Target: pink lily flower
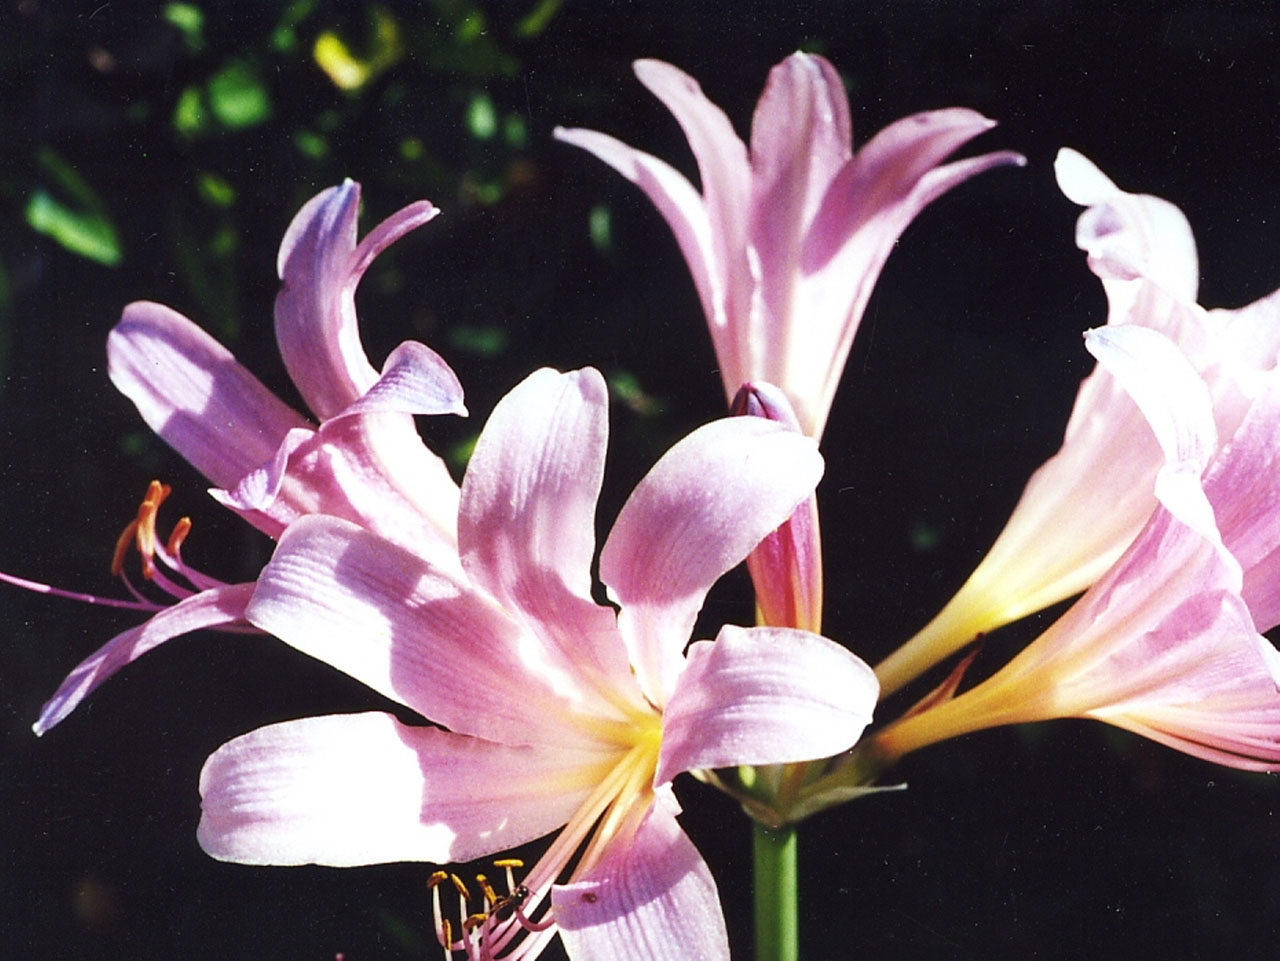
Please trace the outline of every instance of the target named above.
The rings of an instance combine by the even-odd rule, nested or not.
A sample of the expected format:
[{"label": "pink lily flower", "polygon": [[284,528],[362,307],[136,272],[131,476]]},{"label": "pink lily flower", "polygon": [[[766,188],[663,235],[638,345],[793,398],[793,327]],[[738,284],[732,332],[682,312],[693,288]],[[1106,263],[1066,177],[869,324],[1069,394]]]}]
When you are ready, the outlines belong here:
[{"label": "pink lily flower", "polygon": [[769,381],[785,391],[806,434],[820,438],[856,330],[881,268],[902,232],[923,208],[956,185],[991,167],[1026,162],[1015,152],[998,152],[940,165],[956,149],[994,124],[969,109],[953,108],[916,114],[888,126],[854,154],[849,107],[842,81],[831,63],[819,56],[796,52],[773,68],[754,115],[749,152],[722,111],[706,98],[695,80],[668,63],[642,59],[633,65],[638,79],[668,107],[683,128],[700,169],[701,193],[668,164],[602,133],[580,129],[556,129],[555,137],[588,150],[643,189],[673,230],[695,282],[713,340],[728,402],[746,382]]},{"label": "pink lily flower", "polygon": [[[993,676],[964,694],[912,715],[882,732],[871,749],[891,759],[933,742],[991,726],[1064,717],[1088,717],[1116,725],[1205,760],[1246,770],[1280,770],[1280,653],[1257,631],[1280,620],[1273,585],[1250,590],[1241,560],[1274,577],[1276,571],[1277,480],[1273,462],[1280,439],[1280,374],[1275,374],[1233,440],[1219,450],[1208,388],[1184,355],[1162,335],[1132,324],[1090,332],[1090,348],[1150,419],[1165,461],[1154,482],[1157,509],[1133,542],[1107,573],[1054,625]],[[1203,487],[1200,475],[1212,459]]]},{"label": "pink lily flower", "polygon": [[[275,310],[277,338],[289,373],[317,419],[312,422],[279,400],[207,333],[178,312],[148,301],[130,304],[108,338],[109,375],[116,387],[134,402],[146,423],[215,484],[214,497],[273,538],[303,514],[323,513],[343,518],[432,557],[437,565],[458,567],[455,522],[458,489],[442,461],[421,444],[412,414],[464,413],[461,385],[445,361],[423,344],[405,341],[390,354],[380,374],[371,367],[360,344],[354,300],[356,285],[374,257],[402,235],[433,218],[438,210],[424,200],[403,209],[356,243],[359,185],[349,181],[316,196],[298,212],[286,233],[279,254],[280,291]],[[151,602],[126,581],[135,600],[115,601],[54,589],[3,574],[1,578],[22,586],[90,602],[154,612],[147,622],[119,634],[75,668],[42,710],[33,730],[44,734],[119,669],[173,637],[203,628],[249,630],[243,615],[253,584],[224,584],[183,562],[179,549],[190,523],[166,546],[155,535],[156,510],[168,491],[155,484],[133,526],[147,579],[177,603]]]},{"label": "pink lily flower", "polygon": [[248,606],[248,620],[442,726],[415,728],[382,713],[319,717],[270,725],[231,741],[212,755],[202,772],[200,843],[213,857],[242,863],[347,865],[406,860],[457,862],[484,857],[563,828],[527,876],[500,895],[484,880],[478,904],[460,877],[439,874],[459,891],[458,921],[436,900],[437,933],[447,956],[533,958],[558,932],[573,959],[730,957],[714,880],[678,823],[670,781],[683,770],[823,758],[853,745],[869,720],[877,689],[871,670],[843,648],[817,635],[792,629],[723,627],[715,641],[688,641],[707,590],[811,491],[822,471],[815,442],[761,418],[728,418],[698,429],[666,453],[630,496],[603,547],[598,570],[617,611],[591,598],[594,517],[607,443],[607,389],[594,369],[563,375],[544,368],[500,401],[479,440],[462,486],[458,528],[463,574],[339,518],[305,516],[287,529]]},{"label": "pink lily flower", "polygon": [[[1145,418],[1112,373],[1101,366],[1082,383],[1059,451],[1033,474],[1002,533],[973,574],[930,624],[876,667],[885,693],[892,692],[979,636],[1084,590],[1102,576],[1129,546],[1154,509],[1153,483],[1164,459]],[[1185,217],[1175,206],[1156,197],[1124,193],[1081,154],[1063,149],[1055,165],[1059,185],[1068,198],[1087,207],[1077,226],[1077,242],[1105,288],[1109,303],[1108,325],[1134,325],[1158,331],[1178,345],[1210,390],[1218,437],[1231,438],[1280,353],[1280,291],[1239,310],[1206,310],[1197,305],[1198,269],[1194,241]]]}]

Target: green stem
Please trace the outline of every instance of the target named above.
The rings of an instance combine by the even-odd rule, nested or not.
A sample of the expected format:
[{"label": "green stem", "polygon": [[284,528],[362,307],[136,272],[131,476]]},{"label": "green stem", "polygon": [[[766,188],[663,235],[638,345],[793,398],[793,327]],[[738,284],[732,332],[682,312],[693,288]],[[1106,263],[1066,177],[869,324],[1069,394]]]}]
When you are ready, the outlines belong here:
[{"label": "green stem", "polygon": [[794,824],[773,830],[753,821],[754,879],[755,883],[756,961],[799,961],[797,849],[797,832]]}]

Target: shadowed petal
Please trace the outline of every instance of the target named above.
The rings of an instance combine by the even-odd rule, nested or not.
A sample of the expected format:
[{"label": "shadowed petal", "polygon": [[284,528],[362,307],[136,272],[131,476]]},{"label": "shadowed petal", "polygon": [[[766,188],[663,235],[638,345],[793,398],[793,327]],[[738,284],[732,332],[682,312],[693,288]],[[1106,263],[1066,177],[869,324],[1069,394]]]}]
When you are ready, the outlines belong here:
[{"label": "shadowed petal", "polygon": [[136,405],[146,424],[218,487],[232,487],[246,474],[270,460],[290,429],[308,427],[307,421],[275,397],[219,343],[184,316],[158,303],[136,302],[126,306],[121,320],[108,336],[108,373],[116,387]]},{"label": "shadowed petal", "polygon": [[458,733],[471,734],[506,743],[563,743],[584,737],[574,723],[575,698],[581,697],[576,677],[558,675],[533,638],[487,596],[416,555],[347,522],[331,517],[307,516],[291,524],[262,574],[247,613],[251,623]]},{"label": "shadowed petal", "polygon": [[659,60],[637,60],[633,66],[636,76],[671,112],[681,127],[697,162],[710,225],[716,262],[723,273],[727,315],[731,316],[750,305],[750,271],[745,254],[745,243],[751,196],[751,173],[746,148],[722,110],[706,98],[697,82],[678,68]]},{"label": "shadowed petal", "polygon": [[629,842],[611,844],[600,861],[578,881],[551,889],[553,910],[568,954],[575,961],[615,961],[626,958],[643,958],[647,961],[728,961],[730,956],[726,930],[715,883],[703,859],[669,812],[659,803],[634,816],[642,818]]},{"label": "shadowed petal", "polygon": [[255,585],[251,583],[214,588],[200,592],[156,613],[144,623],[117,635],[77,666],[43,707],[33,729],[37,735],[43,734],[67,717],[88,695],[122,668],[170,639],[202,628],[223,628],[245,622],[244,611]]},{"label": "shadowed petal", "polygon": [[287,231],[279,252],[278,269],[282,285],[275,304],[277,341],[288,371],[311,410],[323,421],[334,416],[362,397],[379,379],[367,359],[358,332],[354,296],[356,287],[373,257],[401,236],[434,217],[439,211],[424,200],[405,208],[374,229],[358,249],[356,243],[360,187],[350,180],[318,194],[299,211]]},{"label": "shadowed petal", "polygon": [[591,368],[564,375],[546,368],[532,374],[497,404],[470,459],[464,482],[459,519],[459,545],[467,574],[542,639],[567,669],[580,671],[592,687],[597,680],[615,691],[634,689],[625,647],[618,636],[614,611],[591,600],[591,567],[595,552],[594,514],[603,474],[608,432],[607,388],[601,375]]},{"label": "shadowed petal", "polygon": [[607,768],[609,758],[548,747],[511,747],[434,729],[407,727],[384,713],[316,717],[266,726],[224,744],[206,762],[200,780],[203,812],[198,834],[202,848],[214,858],[241,863],[285,865],[313,863],[344,866],[403,861],[470,861],[534,839],[564,824]]},{"label": "shadowed petal", "polygon": [[466,416],[462,387],[453,370],[442,357],[424,344],[414,341],[405,341],[396,347],[388,357],[377,381],[356,401],[336,416],[381,412],[429,415],[453,413]]},{"label": "shadowed petal", "polygon": [[688,666],[680,676],[664,713],[662,755],[654,782],[661,785],[687,770],[803,761],[836,755],[854,745],[870,722],[879,687],[872,669],[844,648],[814,633],[780,627],[743,629],[725,625],[715,642],[697,642],[690,649]]},{"label": "shadowed petal", "polygon": [[737,417],[706,424],[675,445],[642,480],[624,506],[604,546],[600,562],[600,576],[621,608],[619,622],[644,693],[657,705],[665,703],[684,660],[681,656],[708,590],[726,571],[740,563],[764,536],[781,524],[813,489],[823,470],[815,441],[762,418]]}]

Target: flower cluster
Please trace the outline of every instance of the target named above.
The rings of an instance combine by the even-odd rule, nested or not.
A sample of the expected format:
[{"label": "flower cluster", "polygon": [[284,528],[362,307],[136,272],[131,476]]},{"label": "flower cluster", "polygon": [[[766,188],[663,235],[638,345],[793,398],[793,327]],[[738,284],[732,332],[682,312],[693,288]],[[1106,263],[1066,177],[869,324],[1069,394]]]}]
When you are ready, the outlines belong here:
[{"label": "flower cluster", "polygon": [[[787,822],[865,792],[886,765],[921,747],[994,725],[1068,717],[1100,719],[1209,761],[1243,769],[1280,770],[1280,655],[1260,633],[1280,623],[1280,292],[1234,312],[1198,306],[1195,244],[1182,213],[1161,199],[1123,192],[1080,154],[1064,149],[1056,164],[1062,193],[1084,208],[1076,238],[1109,298],[1108,322],[1085,336],[1100,366],[1081,386],[1061,447],[1034,475],[992,550],[936,618],[874,670],[822,633],[823,580],[816,488],[824,468],[818,446],[860,317],[889,251],[915,214],[978,172],[1024,161],[1006,150],[944,162],[992,122],[959,107],[904,118],[853,152],[848,104],[838,73],[821,57],[795,53],[772,70],[746,146],[693,80],[667,63],[640,61],[636,75],[676,116],[698,161],[700,190],[662,161],[593,130],[557,130],[640,186],[672,228],[697,286],[733,414],[700,426],[665,453],[632,491],[597,553],[595,526],[609,437],[607,387],[597,370],[535,370],[491,411],[460,485],[417,435],[414,415],[465,414],[461,384],[444,360],[421,342],[403,342],[377,371],[360,345],[354,291],[374,256],[437,213],[426,201],[408,206],[358,240],[359,187],[350,181],[318,194],[299,211],[281,242],[275,328],[281,356],[310,416],[281,402],[193,321],[158,303],[131,303],[108,339],[110,377],[154,430],[213,483],[212,497],[278,543],[256,581],[225,584],[182,559],[189,519],[162,540],[155,524],[168,488],[155,482],[121,539],[113,565],[133,599],[98,599],[0,574],[20,586],[148,613],[147,621],[113,638],[70,673],[34,724],[45,733],[115,672],[171,638],[204,627],[266,634],[357,679],[404,710],[283,720],[229,740],[205,762],[198,841],[215,858],[249,864],[463,863],[554,835],[533,867],[500,857],[506,890],[441,870],[430,876],[436,933],[446,959],[534,958],[558,935],[573,959],[729,957],[726,930],[712,873],[680,826],[673,780],[689,771],[736,794],[759,819]],[[967,659],[903,716],[863,736],[878,700],[913,682],[985,633],[1083,592],[1056,623],[987,679],[964,690]],[[745,561],[757,588],[757,626],[717,625],[704,640],[696,623],[711,586]],[[129,548],[137,547],[146,589],[124,575]]]}]

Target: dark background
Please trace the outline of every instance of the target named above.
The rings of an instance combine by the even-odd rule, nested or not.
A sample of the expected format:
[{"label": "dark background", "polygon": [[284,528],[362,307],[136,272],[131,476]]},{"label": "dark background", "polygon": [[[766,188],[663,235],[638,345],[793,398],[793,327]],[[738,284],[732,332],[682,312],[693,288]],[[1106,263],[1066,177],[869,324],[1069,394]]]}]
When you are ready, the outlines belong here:
[{"label": "dark background", "polygon": [[[769,66],[799,47],[828,55],[849,82],[857,142],[910,111],[965,104],[1002,122],[972,149],[1021,149],[1029,168],[989,172],[935,203],[904,236],[871,303],[825,438],[830,634],[874,662],[929,619],[988,547],[1031,469],[1056,448],[1077,382],[1090,368],[1078,334],[1104,320],[1104,298],[1071,240],[1076,210],[1056,192],[1050,162],[1061,144],[1080,148],[1125,188],[1160,194],[1184,208],[1200,241],[1203,303],[1239,307],[1279,285],[1277,17],[1266,4],[999,2],[649,3],[434,0],[417,4],[200,2],[186,5],[9,1],[0,14],[0,484],[5,522],[0,569],[83,590],[119,594],[106,569],[113,543],[153,475],[176,486],[163,526],[190,513],[189,559],[227,581],[254,575],[271,546],[206,498],[203,481],[150,435],[105,377],[103,340],[127,300],[153,298],[189,313],[293,401],[271,339],[275,246],[301,201],[347,175],[365,184],[365,225],[422,196],[445,212],[379,260],[360,291],[362,329],[375,363],[406,336],[434,344],[460,371],[473,419],[423,425],[438,450],[465,445],[497,398],[534,366],[599,366],[617,387],[602,531],[642,471],[678,436],[721,411],[719,381],[690,280],[664,224],[640,194],[593,158],[550,140],[554,124],[594,126],[694,171],[676,124],[629,73],[631,59],[658,56],[692,73],[744,132]],[[43,740],[28,731],[41,703],[78,659],[136,619],[5,588],[0,593],[0,952],[22,958],[398,959],[431,957],[426,865],[263,870],[212,862],[195,845],[196,777],[205,756],[226,739],[272,720],[381,706],[359,686],[267,639],[207,634],[176,641],[127,670]],[[805,958],[1273,958],[1280,925],[1280,840],[1274,779],[1222,770],[1094,725],[1065,723],[981,734],[925,751],[902,766],[911,789],[824,813],[802,831]],[[737,955],[750,957],[750,830],[724,796],[682,781],[685,822],[719,880]],[[339,91],[312,58],[315,39],[334,30],[355,57],[390,64],[358,91]],[[712,596],[708,621],[750,619],[741,578]],[[1045,618],[1007,630],[986,655],[993,663],[1044,626]],[[30,213],[38,195],[60,214],[53,226]]]}]

